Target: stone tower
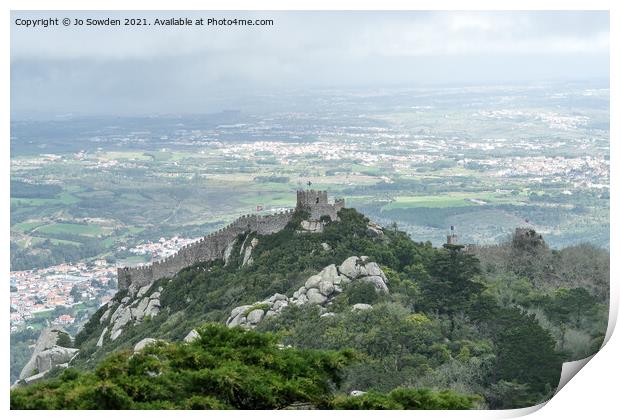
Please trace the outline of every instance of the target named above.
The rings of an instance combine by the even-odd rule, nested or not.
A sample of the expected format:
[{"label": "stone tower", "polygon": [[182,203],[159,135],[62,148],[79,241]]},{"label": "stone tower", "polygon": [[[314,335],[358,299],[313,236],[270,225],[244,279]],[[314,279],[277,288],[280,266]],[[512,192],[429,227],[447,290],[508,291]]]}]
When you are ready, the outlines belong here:
[{"label": "stone tower", "polygon": [[310,212],[310,220],[316,221],[320,220],[322,216],[329,216],[333,220],[338,220],[337,214],[345,205],[344,199],[336,199],[333,204],[329,203],[328,198],[327,191],[311,190],[297,190],[297,208],[299,209],[304,208]]},{"label": "stone tower", "polygon": [[297,207],[305,206],[310,207],[317,205],[323,205],[328,204],[327,191],[307,190],[297,190]]},{"label": "stone tower", "polygon": [[458,235],[456,234],[455,227],[452,225],[451,224],[449,233],[447,236],[447,244],[452,245],[457,245],[458,241]]}]

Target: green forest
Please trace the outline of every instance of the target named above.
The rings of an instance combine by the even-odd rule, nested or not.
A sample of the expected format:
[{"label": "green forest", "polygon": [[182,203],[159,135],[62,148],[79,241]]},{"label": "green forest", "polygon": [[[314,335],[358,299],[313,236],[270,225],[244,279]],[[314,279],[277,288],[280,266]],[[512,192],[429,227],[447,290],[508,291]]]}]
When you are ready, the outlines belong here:
[{"label": "green forest", "polygon": [[[533,230],[499,245],[480,247],[451,245],[435,248],[429,243],[416,242],[394,224],[379,237],[367,234],[368,218],[353,209],[341,209],[338,221],[329,222],[321,233],[298,233],[299,223],[307,216],[299,210],[286,229],[271,235],[249,235],[258,239],[251,265],[242,266],[239,239],[228,264],[218,261],[194,265],[169,278],[157,280],[147,293],[161,290],[161,312],[124,330],[118,339],[95,346],[105,327],[100,320],[105,308],[101,308],[75,337],[74,343],[81,351],[69,369],[51,371],[48,379],[37,384],[18,387],[11,392],[12,409],[148,408],[249,409],[302,408],[333,409],[501,409],[531,406],[550,399],[557,387],[563,362],[587,357],[600,349],[607,327],[609,270],[609,252],[585,244],[553,251]],[[223,326],[232,308],[264,299],[275,293],[292,294],[310,276],[331,264],[339,264],[351,255],[363,255],[380,266],[389,280],[389,293],[379,293],[369,283],[350,283],[329,304],[334,316],[324,317],[318,305],[288,306],[280,315],[268,318],[252,332]],[[134,354],[133,345],[147,337],[161,340]],[[189,344],[182,340],[191,329],[198,329],[200,338]],[[372,311],[351,311],[351,306],[360,303],[372,305]],[[114,301],[120,301],[128,291],[120,291]]]}]

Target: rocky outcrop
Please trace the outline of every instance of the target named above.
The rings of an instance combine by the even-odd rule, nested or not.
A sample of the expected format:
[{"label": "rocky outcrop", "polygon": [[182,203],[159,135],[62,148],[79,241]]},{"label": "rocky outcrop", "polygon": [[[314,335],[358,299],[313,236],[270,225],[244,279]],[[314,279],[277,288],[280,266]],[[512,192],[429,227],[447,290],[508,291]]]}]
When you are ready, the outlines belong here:
[{"label": "rocky outcrop", "polygon": [[323,232],[324,227],[324,223],[320,221],[316,220],[303,220],[300,224],[300,232],[313,233],[318,233]]},{"label": "rocky outcrop", "polygon": [[200,338],[200,334],[194,329],[193,329],[185,336],[183,341],[187,343],[190,343]]},{"label": "rocky outcrop", "polygon": [[36,368],[40,373],[48,371],[56,366],[67,363],[72,360],[79,350],[75,348],[69,348],[56,345],[41,352],[36,355],[35,362]]},{"label": "rocky outcrop", "polygon": [[244,305],[233,309],[230,316],[226,322],[226,326],[233,327],[253,328],[261,322],[266,317],[273,316],[280,313],[289,304],[289,300],[287,296],[282,294],[276,294],[263,301],[256,302],[252,305]]},{"label": "rocky outcrop", "polygon": [[251,265],[253,262],[252,253],[260,241],[256,238],[253,238],[250,243],[247,247],[245,245],[248,238],[246,236],[246,240],[244,241],[240,250],[240,255],[243,255],[242,266]]},{"label": "rocky outcrop", "polygon": [[100,319],[100,323],[107,324],[99,338],[97,346],[102,347],[109,331],[109,339],[113,341],[119,337],[126,326],[140,324],[147,317],[155,317],[159,312],[161,307],[160,298],[162,287],[148,295],[151,285],[147,285],[135,290],[130,287],[129,291],[130,295],[123,298],[119,302],[114,299],[107,303],[107,308]]},{"label": "rocky outcrop", "polygon": [[159,340],[152,338],[145,338],[135,344],[134,348],[134,352],[138,352],[142,350],[147,346],[154,343],[156,343],[161,340]]},{"label": "rocky outcrop", "polygon": [[346,259],[340,266],[332,265],[326,267],[319,273],[308,278],[303,286],[293,293],[290,303],[298,305],[311,304],[317,304],[322,305],[328,302],[343,290],[343,286],[352,282],[368,282],[374,285],[377,292],[388,293],[388,279],[376,262],[368,262],[368,257],[363,256],[361,257],[353,256]]},{"label": "rocky outcrop", "polygon": [[368,304],[360,303],[356,303],[358,304],[354,304],[352,308],[352,311],[356,312],[357,311],[364,311],[371,310],[373,309],[372,305]]},{"label": "rocky outcrop", "polygon": [[[254,328],[264,319],[278,314],[289,305],[304,305],[309,304],[314,305],[327,306],[334,297],[343,291],[344,285],[353,282],[367,282],[373,284],[377,292],[384,293],[389,293],[387,278],[377,263],[368,261],[368,257],[361,257],[353,256],[348,258],[338,267],[333,264],[326,267],[317,274],[309,277],[301,288],[295,291],[291,297],[277,293],[266,299],[250,305],[245,305],[234,308],[226,322],[227,326],[231,327]],[[364,304],[355,304],[352,309],[356,311],[370,310],[373,306]],[[329,312],[323,315],[332,316],[336,315]]]},{"label": "rocky outcrop", "polygon": [[108,327],[105,327],[102,332],[96,344],[97,347],[102,347],[104,338],[108,331]]},{"label": "rocky outcrop", "polygon": [[67,340],[61,340],[64,338],[70,338],[68,334],[63,330],[57,327],[44,329],[36,343],[32,356],[20,373],[19,379],[27,383],[35,382],[43,378],[48,371],[57,366],[66,366],[78,353],[78,349],[74,348],[60,346],[59,343]]},{"label": "rocky outcrop", "polygon": [[368,223],[366,232],[368,236],[375,238],[382,238],[384,235],[383,228],[379,225],[376,223],[372,221]]},{"label": "rocky outcrop", "polygon": [[224,257],[223,255],[225,265],[228,265],[230,260],[231,255],[234,247],[237,242],[236,238],[228,244],[224,251]]},{"label": "rocky outcrop", "polygon": [[367,257],[363,256],[361,257],[349,257],[339,266],[339,272],[343,275],[352,280],[356,280],[371,283],[373,284],[378,292],[388,292],[388,279],[380,268],[376,262],[367,262]]}]

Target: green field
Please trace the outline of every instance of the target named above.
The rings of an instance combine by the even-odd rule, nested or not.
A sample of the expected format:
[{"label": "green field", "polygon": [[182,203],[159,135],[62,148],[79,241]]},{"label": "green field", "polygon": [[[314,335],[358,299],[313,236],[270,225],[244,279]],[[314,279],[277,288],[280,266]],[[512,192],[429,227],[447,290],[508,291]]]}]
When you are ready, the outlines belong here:
[{"label": "green field", "polygon": [[101,226],[93,224],[89,224],[59,223],[54,223],[56,224],[51,224],[38,228],[37,231],[38,232],[46,234],[68,234],[86,236],[96,236],[102,234],[103,230]]},{"label": "green field", "polygon": [[393,201],[382,208],[385,210],[426,207],[424,208],[444,208],[474,206],[482,206],[486,204],[522,204],[518,197],[508,196],[501,194],[487,192],[479,193],[464,193],[454,192],[452,193],[439,195],[409,196],[398,196]]},{"label": "green field", "polygon": [[254,194],[250,195],[246,195],[240,198],[239,202],[252,206],[261,205],[265,207],[294,207],[296,198],[295,193],[288,193],[284,194],[275,192],[276,193],[263,193],[258,196]]},{"label": "green field", "polygon": [[44,319],[49,318],[51,317],[53,313],[53,309],[49,309],[51,310],[40,311],[40,312],[33,313],[34,318],[37,319]]},{"label": "green field", "polygon": [[358,172],[363,174],[375,176],[379,175],[383,175],[383,170],[380,168],[372,166],[369,166],[357,164],[353,164],[351,167],[352,172]]},{"label": "green field", "polygon": [[26,222],[18,223],[12,226],[12,230],[20,232],[27,232],[45,224],[45,222],[39,221],[34,221],[32,222]]},{"label": "green field", "polygon": [[79,202],[79,199],[75,197],[71,194],[67,192],[61,192],[57,198],[21,198],[11,197],[11,205],[22,206],[40,206],[56,204],[61,204],[68,205],[73,204]]}]

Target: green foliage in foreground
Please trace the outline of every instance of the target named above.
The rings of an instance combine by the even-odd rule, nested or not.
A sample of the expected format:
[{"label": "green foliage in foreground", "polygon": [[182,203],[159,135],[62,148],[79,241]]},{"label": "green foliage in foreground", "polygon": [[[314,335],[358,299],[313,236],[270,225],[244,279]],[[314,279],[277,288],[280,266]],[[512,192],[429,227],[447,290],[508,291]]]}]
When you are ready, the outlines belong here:
[{"label": "green foliage in foreground", "polygon": [[[550,398],[558,382],[563,361],[586,357],[599,349],[607,321],[606,293],[600,292],[609,281],[602,250],[590,268],[584,259],[580,270],[568,276],[557,268],[570,265],[537,239],[535,244],[509,242],[504,245],[467,250],[461,246],[448,245],[438,249],[415,241],[395,227],[386,229],[381,239],[366,234],[368,219],[351,208],[339,212],[340,221],[327,224],[324,232],[310,235],[296,233],[304,214],[297,214],[286,229],[271,235],[250,235],[260,240],[253,253],[254,264],[242,267],[240,247],[249,237],[238,237],[227,266],[221,260],[187,267],[172,278],[157,280],[147,295],[162,287],[160,313],[138,325],[125,327],[122,336],[95,346],[106,324],[99,321],[106,307],[95,313],[74,340],[81,353],[71,364],[76,368],[94,370],[109,354],[129,349],[146,336],[179,343],[193,327],[209,322],[223,323],[235,306],[257,302],[274,293],[292,294],[311,276],[330,264],[339,264],[351,255],[365,255],[380,265],[389,279],[390,294],[377,293],[370,283],[350,283],[329,305],[330,316],[323,317],[319,307],[290,305],[278,316],[263,320],[256,332],[276,334],[281,342],[309,355],[353,349],[355,356],[335,372],[318,367],[316,373],[295,374],[294,379],[329,383],[314,393],[295,383],[291,387],[307,396],[303,397],[285,390],[292,379],[281,371],[256,373],[246,364],[229,366],[226,358],[212,365],[226,364],[226,371],[241,378],[234,393],[245,393],[241,403],[216,390],[195,393],[182,386],[195,380],[196,369],[163,372],[143,385],[163,387],[159,382],[175,374],[174,399],[150,397],[150,392],[132,384],[137,378],[123,376],[106,379],[127,394],[132,407],[206,407],[205,394],[215,406],[242,408],[285,407],[291,403],[322,408],[418,408],[412,401],[424,400],[421,407],[450,407],[451,403],[441,397],[442,389],[485,398],[476,404],[493,409],[515,408],[535,405]],[[50,387],[44,392],[32,391],[29,406],[45,403]],[[368,391],[362,399],[350,400],[345,395],[354,390]],[[373,310],[352,311],[355,303],[373,304]],[[79,380],[90,386],[99,382],[86,374]],[[144,392],[149,398],[135,399],[135,392]],[[120,301],[127,292],[119,292],[115,300]],[[431,395],[435,402],[431,403],[423,395]],[[71,406],[64,401],[57,406]]]},{"label": "green foliage in foreground", "polygon": [[305,403],[317,408],[460,409],[472,408],[477,397],[461,395],[450,391],[434,392],[426,390],[398,389],[386,395],[370,393],[360,397],[333,396],[333,391],[342,380],[343,369],[357,357],[352,350],[327,351],[280,348],[275,335],[231,329],[215,324],[207,324],[199,330],[201,337],[190,344],[161,342],[149,346],[137,353],[125,352],[115,353],[98,365],[94,372],[83,373],[75,369],[66,369],[59,378],[11,391],[11,409],[280,409],[295,403]]},{"label": "green foliage in foreground", "polygon": [[469,396],[461,395],[451,391],[434,392],[427,389],[418,389],[396,388],[387,395],[374,392],[370,392],[357,397],[338,397],[334,399],[333,408],[350,410],[355,409],[369,409],[373,410],[384,409],[427,409],[440,410],[461,409],[472,408],[472,402],[478,398]]}]

